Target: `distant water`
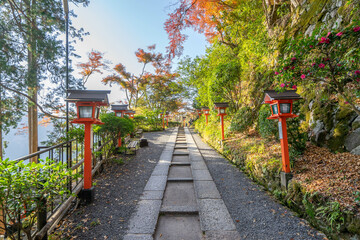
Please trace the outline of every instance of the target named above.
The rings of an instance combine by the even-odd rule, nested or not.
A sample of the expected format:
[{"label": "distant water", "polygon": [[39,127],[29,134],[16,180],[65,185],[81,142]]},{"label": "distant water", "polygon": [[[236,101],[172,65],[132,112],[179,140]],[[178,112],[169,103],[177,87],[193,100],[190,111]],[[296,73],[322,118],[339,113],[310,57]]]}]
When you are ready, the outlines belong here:
[{"label": "distant water", "polygon": [[[4,158],[8,158],[12,160],[22,157],[29,154],[28,133],[28,131],[24,131],[18,128],[24,127],[22,126],[27,125],[27,118],[23,117],[21,121],[21,122],[16,129],[11,129],[9,133],[5,136],[4,140],[8,142],[8,146],[5,150]],[[41,145],[40,143],[47,140],[47,135],[53,130],[53,126],[50,122],[50,124],[46,126],[39,125],[38,129],[39,145]],[[38,120],[41,121],[41,119]],[[20,134],[18,133],[21,132]]]}]

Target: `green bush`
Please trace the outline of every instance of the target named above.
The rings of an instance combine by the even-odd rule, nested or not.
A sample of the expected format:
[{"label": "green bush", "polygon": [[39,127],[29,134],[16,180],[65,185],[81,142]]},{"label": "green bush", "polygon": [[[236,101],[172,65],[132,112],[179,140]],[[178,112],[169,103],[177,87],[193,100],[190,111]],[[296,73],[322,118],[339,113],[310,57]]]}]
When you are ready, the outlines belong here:
[{"label": "green bush", "polygon": [[[7,231],[8,238],[13,239],[17,239],[17,229],[24,233],[29,240],[33,239],[31,233],[36,223],[36,219],[38,211],[44,211],[62,196],[71,194],[67,188],[68,179],[78,177],[77,175],[73,175],[71,170],[67,169],[66,165],[60,162],[56,163],[52,160],[47,158],[46,160],[39,160],[39,163],[30,162],[26,163],[22,161],[18,162],[6,160],[0,160],[0,203],[2,203],[2,210],[6,219],[3,223],[6,228],[15,231]],[[22,220],[19,222],[19,215]]]},{"label": "green bush", "polygon": [[252,126],[253,122],[253,113],[251,108],[247,106],[239,109],[235,115],[233,117],[231,122],[230,129],[232,131],[242,132],[246,131]]},{"label": "green bush", "polygon": [[271,112],[270,107],[268,104],[265,104],[261,106],[258,117],[257,127],[260,134],[262,138],[267,139],[274,139],[278,134],[277,120],[270,120],[266,118],[270,116],[271,116]]}]

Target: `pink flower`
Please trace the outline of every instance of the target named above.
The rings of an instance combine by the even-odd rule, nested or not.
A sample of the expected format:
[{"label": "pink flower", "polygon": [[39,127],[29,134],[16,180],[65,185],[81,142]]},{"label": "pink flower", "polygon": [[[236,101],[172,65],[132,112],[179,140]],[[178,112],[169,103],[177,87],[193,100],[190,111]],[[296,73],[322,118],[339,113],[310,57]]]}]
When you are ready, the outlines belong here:
[{"label": "pink flower", "polygon": [[357,26],[353,28],[353,31],[356,32],[360,31],[360,26]]},{"label": "pink flower", "polygon": [[320,65],[319,63],[319,68],[324,68],[325,66],[325,64],[321,63]]},{"label": "pink flower", "polygon": [[279,86],[283,88],[284,86],[285,88],[285,84],[283,83]]},{"label": "pink flower", "polygon": [[340,65],[342,64],[337,64],[338,67],[342,66]]},{"label": "pink flower", "polygon": [[349,104],[349,102],[345,101],[344,104]]},{"label": "pink flower", "polygon": [[296,59],[296,57],[294,57],[290,59],[292,60],[290,61],[295,61]]},{"label": "pink flower", "polygon": [[296,87],[298,86],[294,85],[293,84],[292,89],[296,90],[298,88]]},{"label": "pink flower", "polygon": [[280,70],[280,73],[282,73],[282,70]]},{"label": "pink flower", "polygon": [[306,77],[303,73],[301,76],[301,79],[305,79]]},{"label": "pink flower", "polygon": [[326,37],[327,38],[331,35],[331,31],[330,33],[329,31]]},{"label": "pink flower", "polygon": [[313,48],[313,45],[308,46],[311,48]]},{"label": "pink flower", "polygon": [[330,43],[330,42],[329,38],[321,37],[321,41],[320,39],[319,43]]},{"label": "pink flower", "polygon": [[339,37],[343,35],[343,32],[340,32],[335,35]]},{"label": "pink flower", "polygon": [[295,68],[295,66],[292,66],[291,69],[294,70]]},{"label": "pink flower", "polygon": [[311,67],[312,66],[313,68],[316,64],[317,63],[312,63]]},{"label": "pink flower", "polygon": [[354,75],[360,75],[360,70],[356,70],[354,73],[356,74]]},{"label": "pink flower", "polygon": [[280,72],[275,72],[275,75],[278,75],[279,73]]}]

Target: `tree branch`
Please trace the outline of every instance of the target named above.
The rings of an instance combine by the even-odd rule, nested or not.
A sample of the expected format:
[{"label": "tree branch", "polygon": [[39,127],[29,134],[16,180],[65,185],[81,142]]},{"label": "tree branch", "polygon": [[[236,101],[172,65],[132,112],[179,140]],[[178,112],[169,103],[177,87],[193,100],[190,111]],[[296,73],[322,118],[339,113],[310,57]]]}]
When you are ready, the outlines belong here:
[{"label": "tree branch", "polygon": [[19,91],[15,89],[13,89],[4,85],[1,83],[0,82],[0,86],[8,90],[18,94],[26,98],[36,105],[42,113],[44,113],[46,116],[59,119],[66,119],[65,117],[61,117],[53,115],[45,111],[41,105],[40,105],[36,102],[29,96],[26,94]]}]

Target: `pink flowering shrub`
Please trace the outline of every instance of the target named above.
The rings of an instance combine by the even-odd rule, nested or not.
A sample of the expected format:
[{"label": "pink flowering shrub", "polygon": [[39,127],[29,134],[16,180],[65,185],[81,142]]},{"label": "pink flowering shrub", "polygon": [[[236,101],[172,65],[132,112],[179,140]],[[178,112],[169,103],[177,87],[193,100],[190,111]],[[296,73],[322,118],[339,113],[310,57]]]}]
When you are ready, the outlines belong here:
[{"label": "pink flowering shrub", "polygon": [[360,114],[359,107],[360,91],[360,22],[355,22],[344,29],[322,33],[315,31],[312,37],[300,37],[288,43],[287,47],[284,52],[287,56],[281,60],[279,68],[283,73],[275,75],[275,79],[279,85],[278,90],[282,91],[287,88],[296,90],[299,85],[306,89],[310,90],[316,88],[329,93],[337,99],[341,99],[349,104],[359,116]]}]

